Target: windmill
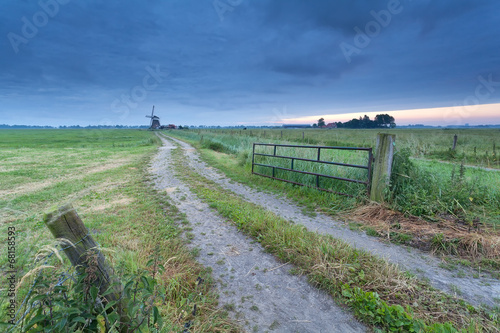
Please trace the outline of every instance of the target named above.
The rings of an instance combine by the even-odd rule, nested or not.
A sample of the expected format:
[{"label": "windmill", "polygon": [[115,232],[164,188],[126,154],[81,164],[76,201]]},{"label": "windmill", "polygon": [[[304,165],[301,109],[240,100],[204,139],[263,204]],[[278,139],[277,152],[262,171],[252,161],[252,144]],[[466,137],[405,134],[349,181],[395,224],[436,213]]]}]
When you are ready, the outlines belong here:
[{"label": "windmill", "polygon": [[154,115],[154,104],[153,106],[151,116],[147,115],[145,116],[152,119],[151,120],[150,129],[156,129],[160,128],[160,119],[159,117]]}]

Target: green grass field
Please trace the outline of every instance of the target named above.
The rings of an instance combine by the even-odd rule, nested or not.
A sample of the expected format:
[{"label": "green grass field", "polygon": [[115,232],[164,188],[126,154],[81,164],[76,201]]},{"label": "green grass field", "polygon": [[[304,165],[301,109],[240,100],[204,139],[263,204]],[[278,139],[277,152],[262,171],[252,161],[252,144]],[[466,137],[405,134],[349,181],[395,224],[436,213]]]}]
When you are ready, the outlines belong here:
[{"label": "green grass field", "polygon": [[[164,196],[153,190],[145,167],[160,143],[154,132],[135,130],[2,130],[0,137],[0,233],[6,238],[10,226],[16,229],[16,277],[18,281],[31,270],[43,264],[46,259],[35,262],[36,253],[55,243],[43,222],[44,212],[67,202],[71,202],[123,282],[154,274],[157,285],[154,292],[163,295],[157,303],[164,331],[181,331],[187,321],[192,321],[199,331],[236,332],[238,327],[226,318],[227,314],[217,309],[217,297],[211,290],[211,273],[199,265],[179,237],[188,222]],[[424,156],[430,160],[414,159],[420,155],[398,146],[395,170],[399,175],[392,180],[391,207],[407,214],[414,214],[432,219],[445,215],[463,219],[465,223],[478,218],[494,232],[500,221],[500,172],[477,169],[432,160],[432,153]],[[313,215],[317,209],[336,214],[343,214],[366,204],[366,197],[350,198],[250,175],[252,142],[334,144],[320,137],[343,132],[323,131],[307,131],[303,141],[301,131],[283,131],[283,141],[280,130],[242,131],[188,131],[167,132],[199,146],[203,158],[235,180],[266,190],[284,193],[305,206],[304,211]],[[238,222],[258,229],[267,227],[282,230],[288,224],[228,193],[226,200],[220,200],[223,190],[192,176],[193,188],[207,201],[221,210],[221,214],[232,219],[248,216],[249,221]],[[53,255],[47,262],[51,266],[42,270],[52,286],[70,266],[66,259],[60,264]],[[312,274],[315,281],[338,296],[340,285],[328,287],[322,272],[307,271],[308,264],[302,267],[302,257],[292,253],[286,259],[296,263],[304,273]],[[342,141],[345,146],[370,146],[377,131],[344,131],[355,139]],[[367,156],[347,152],[323,154],[324,159],[363,164]],[[37,274],[33,274],[22,283],[16,296],[18,307],[29,292]],[[175,260],[175,264],[164,270],[152,269],[148,264],[152,258],[157,261]],[[9,301],[2,281],[0,320],[7,320],[6,305]],[[293,236],[290,243],[307,236],[312,239],[311,244],[318,242],[318,236],[298,229],[300,236]],[[1,272],[6,276],[8,256],[0,256]],[[283,152],[309,158],[312,153],[299,150]],[[498,269],[498,258],[493,256],[485,267]],[[193,302],[200,308],[196,316],[190,315]],[[283,249],[276,245],[272,252],[279,256]],[[313,170],[316,166],[303,163],[302,168]],[[198,286],[197,277],[201,277],[208,283]],[[42,289],[37,291],[41,297],[51,289]],[[353,173],[348,176],[363,178],[367,175]],[[440,238],[440,247],[446,247],[446,239]],[[363,192],[358,188],[352,188],[353,194]],[[380,301],[373,299],[377,306],[384,306]],[[396,138],[405,135],[401,130]],[[355,294],[362,299],[367,295]],[[463,311],[460,304],[457,311]]]},{"label": "green grass field", "polygon": [[[442,130],[391,130],[396,136],[396,152],[390,189],[386,194],[386,207],[400,213],[392,219],[364,220],[362,228],[377,228],[378,232],[371,232],[388,238],[395,235],[394,241],[449,255],[459,255],[477,268],[491,270],[497,277],[500,267],[500,255],[498,245],[500,222],[500,172],[467,166],[459,161],[443,162],[439,159],[419,158],[419,153],[409,147],[410,138],[416,142],[427,142],[430,147],[435,140],[450,132]],[[169,134],[188,141],[201,149],[202,156],[210,164],[220,169],[233,179],[258,188],[283,193],[304,206],[305,210],[313,214],[318,210],[352,221],[354,211],[358,217],[358,210],[372,216],[378,206],[370,206],[362,186],[343,182],[339,185],[334,182],[327,184],[331,189],[354,194],[354,198],[345,197],[258,176],[251,176],[252,146],[254,142],[266,143],[335,145],[368,147],[375,142],[376,130],[221,130],[189,130],[168,132]],[[482,131],[472,130],[469,139],[465,130],[459,133],[464,141],[475,142],[477,135],[484,137],[483,148],[487,147],[496,138],[493,130]],[[338,162],[364,164],[363,156],[341,151],[329,157]],[[341,173],[329,166],[310,166],[303,166],[308,171],[318,171],[313,168],[330,169],[321,171],[339,176],[364,177],[360,169],[351,174]],[[290,180],[313,184],[315,176],[296,174],[291,175],[286,171]],[[427,221],[424,229],[415,229],[411,220],[416,217]],[[275,160],[271,157],[264,157],[265,162],[285,166],[290,160]],[[300,149],[289,148],[288,154],[294,156],[305,155]],[[270,175],[273,170],[269,168],[259,167],[258,172]],[[471,237],[470,233],[480,232],[476,237]],[[328,142],[328,137],[338,137]],[[302,131],[306,137],[302,141]],[[481,242],[477,243],[478,236]]]},{"label": "green grass field", "polygon": [[[409,149],[413,157],[437,159],[452,161],[500,169],[500,129],[389,129],[385,130],[375,129],[360,130],[356,129],[336,129],[332,130],[316,129],[285,129],[251,129],[245,130],[216,129],[212,130],[191,130],[202,135],[218,134],[225,136],[226,149],[233,152],[239,150],[239,146],[247,150],[249,142],[291,142],[318,145],[337,146],[374,147],[376,143],[376,134],[381,131],[397,135],[396,144],[398,149]],[[455,152],[451,150],[455,134],[458,138]]]},{"label": "green grass field", "polygon": [[[28,272],[44,263],[46,259],[35,262],[36,255],[47,245],[54,245],[55,241],[43,222],[43,213],[67,202],[71,202],[94,238],[104,250],[105,255],[121,280],[125,282],[137,276],[149,276],[152,269],[146,265],[152,257],[162,260],[175,258],[175,265],[157,274],[157,292],[161,291],[162,297],[155,301],[164,320],[163,330],[181,331],[186,321],[192,320],[200,327],[208,331],[232,332],[236,326],[228,323],[223,314],[216,307],[216,296],[210,290],[211,274],[198,264],[179,238],[184,220],[175,207],[155,192],[148,182],[145,167],[160,143],[153,132],[136,130],[1,130],[0,136],[0,233],[5,240],[9,226],[15,228],[16,278],[18,282]],[[62,265],[53,256],[46,262],[54,268],[45,268],[43,276],[57,278],[71,266],[65,257]],[[16,296],[18,310],[31,287],[37,274],[23,281]],[[9,300],[3,280],[0,285],[2,289],[0,321],[7,321],[5,305]],[[192,313],[192,305],[188,300],[199,303],[200,309],[196,317],[181,316],[181,312]],[[7,275],[7,247],[0,258],[2,276]],[[208,283],[198,286],[196,282],[197,277],[203,277]],[[156,230],[146,234],[144,230]]]},{"label": "green grass field", "polygon": [[[395,171],[393,178],[392,208],[415,215],[431,216],[451,213],[469,219],[479,218],[485,223],[495,228],[500,226],[500,172],[483,170],[478,168],[468,167],[468,164],[476,166],[484,165],[493,168],[499,167],[496,152],[496,140],[500,141],[500,132],[496,130],[459,130],[455,131],[435,129],[407,130],[388,130],[396,136],[396,150],[404,160],[396,158]],[[240,167],[248,171],[251,164],[253,142],[292,144],[306,144],[353,147],[375,147],[377,130],[242,130],[225,130],[200,130],[178,131],[173,134],[193,142],[199,142],[202,147],[236,156],[240,161]],[[315,166],[311,163],[304,171],[323,171],[340,176],[351,176],[355,179],[363,179],[363,171],[327,166]],[[366,164],[366,157],[361,154],[339,151],[330,159],[344,163]],[[360,187],[330,182],[331,188],[344,189],[349,186],[351,193],[359,193]],[[293,174],[291,180],[311,183],[315,180],[307,175]],[[456,152],[449,153],[455,132],[459,138]],[[270,173],[272,169],[259,167],[261,173]],[[295,149],[294,156],[302,157],[304,153]],[[475,146],[476,156],[489,157],[485,159],[473,159]],[[275,165],[285,164],[290,162],[286,161],[274,161]],[[443,159],[449,159],[451,163],[437,163]],[[273,158],[266,158],[268,163]]]}]

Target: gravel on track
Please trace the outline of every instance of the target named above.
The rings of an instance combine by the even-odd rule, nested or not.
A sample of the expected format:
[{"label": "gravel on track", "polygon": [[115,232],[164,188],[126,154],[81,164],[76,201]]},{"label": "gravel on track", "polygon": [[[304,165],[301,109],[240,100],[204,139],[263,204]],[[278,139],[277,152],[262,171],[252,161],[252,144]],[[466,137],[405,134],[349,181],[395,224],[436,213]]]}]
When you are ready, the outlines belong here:
[{"label": "gravel on track", "polygon": [[473,305],[498,306],[498,299],[500,299],[500,281],[482,273],[477,278],[477,272],[465,266],[459,270],[449,270],[439,267],[442,262],[439,258],[414,248],[383,242],[380,238],[368,236],[362,232],[350,230],[344,223],[337,221],[331,217],[320,213],[313,217],[304,214],[301,207],[282,196],[257,190],[229,179],[219,171],[203,162],[195,148],[184,141],[169,137],[181,146],[188,158],[189,166],[201,175],[215,182],[221,186],[239,195],[245,200],[258,205],[292,222],[303,225],[312,231],[324,234],[330,234],[336,238],[341,239],[358,248],[366,250],[393,263],[397,264],[403,269],[427,281],[434,287],[447,293],[464,299]]},{"label": "gravel on track", "polygon": [[363,324],[359,323],[349,311],[336,304],[331,296],[310,285],[305,278],[289,274],[291,265],[282,263],[264,251],[260,244],[242,234],[231,224],[212,210],[192,192],[174,171],[171,151],[178,148],[166,139],[162,138],[163,144],[152,161],[149,170],[155,179],[155,187],[169,196],[181,212],[185,213],[192,229],[190,233],[194,235],[188,246],[199,249],[198,261],[207,267],[211,267],[219,294],[220,306],[248,332],[364,332],[369,331]]}]

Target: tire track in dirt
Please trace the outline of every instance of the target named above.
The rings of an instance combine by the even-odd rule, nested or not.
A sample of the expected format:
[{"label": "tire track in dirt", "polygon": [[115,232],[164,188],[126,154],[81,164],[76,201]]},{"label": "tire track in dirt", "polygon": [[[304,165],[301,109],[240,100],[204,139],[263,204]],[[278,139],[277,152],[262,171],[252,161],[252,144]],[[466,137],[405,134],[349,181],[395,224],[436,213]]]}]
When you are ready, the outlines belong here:
[{"label": "tire track in dirt", "polygon": [[477,278],[473,276],[478,273],[465,267],[461,269],[460,274],[456,271],[450,271],[439,267],[442,261],[429,254],[413,248],[382,242],[377,238],[371,237],[363,233],[350,230],[342,223],[326,215],[319,213],[314,217],[304,215],[301,208],[285,198],[273,194],[261,192],[232,180],[200,160],[199,154],[191,145],[175,138],[167,137],[178,143],[184,149],[189,161],[189,167],[193,168],[200,174],[227,189],[239,195],[245,200],[258,205],[292,222],[303,225],[310,230],[325,234],[329,234],[337,238],[341,239],[358,248],[366,250],[393,263],[398,264],[402,269],[406,270],[422,279],[427,280],[434,287],[447,293],[464,299],[470,303],[477,306],[481,305],[498,306],[498,300],[500,296],[500,281],[486,274]]},{"label": "tire track in dirt", "polygon": [[284,265],[275,259],[272,255],[265,253],[260,244],[241,234],[237,229],[213,211],[193,193],[189,189],[175,174],[173,164],[171,151],[178,148],[163,138],[163,145],[150,164],[150,172],[155,178],[156,188],[167,193],[181,212],[185,213],[194,236],[189,246],[199,249],[198,261],[204,265],[211,268],[219,290],[221,306],[249,332],[364,332],[368,330],[349,313],[337,305],[329,295],[309,285],[305,277],[299,277],[289,274],[290,265]]}]

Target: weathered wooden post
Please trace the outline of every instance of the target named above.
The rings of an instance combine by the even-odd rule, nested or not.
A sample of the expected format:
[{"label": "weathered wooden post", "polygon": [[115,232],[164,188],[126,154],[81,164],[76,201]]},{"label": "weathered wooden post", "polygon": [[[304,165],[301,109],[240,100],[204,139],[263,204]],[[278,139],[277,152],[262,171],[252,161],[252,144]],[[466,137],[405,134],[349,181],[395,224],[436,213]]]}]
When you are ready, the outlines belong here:
[{"label": "weathered wooden post", "polygon": [[375,152],[375,160],[373,164],[373,171],[370,196],[370,200],[382,203],[384,200],[384,191],[389,185],[391,175],[393,160],[395,141],[395,135],[380,133],[377,136],[377,142]]},{"label": "weathered wooden post", "polygon": [[51,212],[45,215],[44,221],[48,228],[55,238],[62,241],[64,248],[64,252],[74,267],[79,271],[83,271],[89,267],[89,259],[96,255],[95,264],[95,279],[92,285],[96,285],[99,289],[100,294],[106,292],[110,286],[114,288],[114,292],[107,294],[104,303],[115,301],[119,302],[115,308],[120,314],[121,322],[125,323],[129,321],[127,317],[123,314],[122,307],[120,303],[121,294],[121,290],[118,284],[114,283],[113,276],[113,270],[105,263],[105,259],[102,253],[98,250],[98,244],[92,237],[80,218],[71,204],[66,204]]},{"label": "weathered wooden post", "polygon": [[[87,261],[91,251],[88,250],[98,249],[98,245],[92,237],[70,203],[60,207],[56,210],[45,215],[45,223],[55,238],[60,239],[64,242],[64,251],[73,266],[84,268],[87,266]],[[105,265],[104,257],[99,251],[97,255],[98,269],[97,281],[101,292],[106,291],[111,282],[110,277],[112,270]]]},{"label": "weathered wooden post", "polygon": [[458,138],[456,134],[455,133],[453,143],[452,150],[455,150],[456,148],[457,140]]}]

